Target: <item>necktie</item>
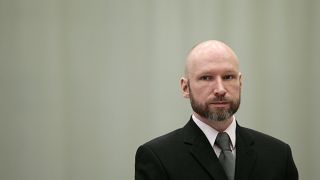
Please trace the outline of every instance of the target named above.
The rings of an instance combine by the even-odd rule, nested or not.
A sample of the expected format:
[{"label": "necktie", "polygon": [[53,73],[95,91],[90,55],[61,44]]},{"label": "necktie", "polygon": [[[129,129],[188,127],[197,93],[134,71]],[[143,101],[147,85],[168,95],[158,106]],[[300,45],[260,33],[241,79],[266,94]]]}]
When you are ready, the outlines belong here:
[{"label": "necktie", "polygon": [[222,166],[223,167],[228,178],[228,180],[234,180],[235,164],[235,159],[232,153],[230,146],[230,139],[227,133],[223,132],[224,133],[219,133],[216,138],[215,144],[220,148],[221,148],[221,152],[219,156],[219,160]]}]

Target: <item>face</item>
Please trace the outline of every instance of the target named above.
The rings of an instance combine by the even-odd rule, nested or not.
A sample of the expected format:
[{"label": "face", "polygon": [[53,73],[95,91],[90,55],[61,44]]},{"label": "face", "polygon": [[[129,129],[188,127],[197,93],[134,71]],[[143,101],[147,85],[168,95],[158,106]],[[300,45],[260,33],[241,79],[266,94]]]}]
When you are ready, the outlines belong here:
[{"label": "face", "polygon": [[183,91],[184,97],[189,98],[194,113],[205,119],[216,121],[223,121],[230,118],[238,109],[240,104],[241,82],[241,75],[238,69],[238,64],[236,56],[232,53],[219,49],[217,52],[213,51],[206,52],[204,51],[199,55],[188,57],[190,58],[187,65],[186,77],[181,79],[181,86]]}]

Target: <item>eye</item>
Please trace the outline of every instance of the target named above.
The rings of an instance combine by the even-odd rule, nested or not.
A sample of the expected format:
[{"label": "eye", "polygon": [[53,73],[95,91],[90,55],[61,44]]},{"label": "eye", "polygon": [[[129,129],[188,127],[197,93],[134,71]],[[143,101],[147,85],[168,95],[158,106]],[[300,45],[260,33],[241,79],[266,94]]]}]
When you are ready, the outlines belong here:
[{"label": "eye", "polygon": [[207,81],[212,80],[212,76],[204,75],[206,76],[202,76],[201,75],[200,80],[204,80]]},{"label": "eye", "polygon": [[235,75],[229,74],[222,77],[224,78],[222,79],[226,80],[230,80],[235,79]]}]

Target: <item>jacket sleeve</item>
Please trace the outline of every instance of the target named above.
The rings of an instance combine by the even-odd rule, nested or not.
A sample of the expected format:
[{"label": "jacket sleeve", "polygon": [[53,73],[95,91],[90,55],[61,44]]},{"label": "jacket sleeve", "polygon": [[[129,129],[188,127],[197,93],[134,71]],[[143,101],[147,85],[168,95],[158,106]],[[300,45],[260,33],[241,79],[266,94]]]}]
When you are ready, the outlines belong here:
[{"label": "jacket sleeve", "polygon": [[297,180],[299,179],[298,175],[298,171],[294,162],[292,155],[291,149],[288,144],[287,146],[288,156],[287,161],[286,176],[286,180]]},{"label": "jacket sleeve", "polygon": [[167,180],[169,179],[163,165],[160,160],[151,148],[146,145],[141,145],[138,149],[136,153],[135,160],[135,180]]}]

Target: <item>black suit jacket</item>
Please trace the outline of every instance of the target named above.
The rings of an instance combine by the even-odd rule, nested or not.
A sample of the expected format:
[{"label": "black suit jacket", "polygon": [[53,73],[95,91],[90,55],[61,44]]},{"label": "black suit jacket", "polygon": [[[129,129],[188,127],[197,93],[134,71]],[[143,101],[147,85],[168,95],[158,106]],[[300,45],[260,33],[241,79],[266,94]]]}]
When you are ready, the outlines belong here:
[{"label": "black suit jacket", "polygon": [[[135,180],[227,180],[225,173],[214,151],[206,137],[199,127],[191,120],[182,128],[150,141],[139,147],[136,153],[135,166]],[[236,133],[236,161],[235,180],[298,180],[298,173],[293,160],[290,147],[286,143],[264,134],[253,130],[241,127],[237,124]]]}]

